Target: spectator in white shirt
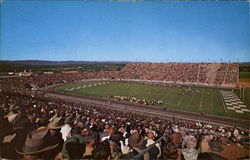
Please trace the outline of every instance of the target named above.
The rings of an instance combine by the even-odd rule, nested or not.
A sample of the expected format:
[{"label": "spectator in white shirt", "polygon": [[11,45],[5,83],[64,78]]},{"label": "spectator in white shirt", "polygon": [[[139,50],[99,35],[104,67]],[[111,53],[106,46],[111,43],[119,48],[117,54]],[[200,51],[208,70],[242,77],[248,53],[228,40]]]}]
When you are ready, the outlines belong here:
[{"label": "spectator in white shirt", "polygon": [[73,117],[67,117],[64,122],[65,124],[61,129],[60,133],[61,132],[62,133],[62,137],[64,141],[64,142],[69,138],[71,137],[71,133],[72,127],[71,125],[73,121],[72,118]]}]

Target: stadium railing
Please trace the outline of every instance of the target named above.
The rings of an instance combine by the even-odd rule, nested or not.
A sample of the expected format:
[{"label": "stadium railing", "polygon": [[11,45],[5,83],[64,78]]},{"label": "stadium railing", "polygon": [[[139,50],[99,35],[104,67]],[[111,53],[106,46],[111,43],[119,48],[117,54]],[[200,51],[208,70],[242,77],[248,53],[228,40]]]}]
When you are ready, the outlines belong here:
[{"label": "stadium railing", "polygon": [[164,138],[168,135],[168,133],[164,133],[164,135],[157,140],[152,144],[150,145],[144,150],[136,155],[133,159],[139,159],[146,153],[150,150],[153,148],[151,147],[153,147],[158,143]]}]

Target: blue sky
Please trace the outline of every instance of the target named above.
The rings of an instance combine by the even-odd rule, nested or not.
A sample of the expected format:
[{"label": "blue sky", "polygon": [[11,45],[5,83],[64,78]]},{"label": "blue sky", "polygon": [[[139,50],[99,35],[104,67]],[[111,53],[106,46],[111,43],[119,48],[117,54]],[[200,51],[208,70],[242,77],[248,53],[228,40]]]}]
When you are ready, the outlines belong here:
[{"label": "blue sky", "polygon": [[220,62],[220,59],[227,62],[230,61],[250,61],[250,54],[249,13],[249,6],[248,2],[182,2],[178,1],[174,2],[160,1],[129,2],[91,1],[35,1],[30,0],[24,1],[17,1],[5,0],[1,5],[1,47],[0,60],[76,60],[99,61],[136,61],[159,62],[202,62],[206,61],[215,62]]}]

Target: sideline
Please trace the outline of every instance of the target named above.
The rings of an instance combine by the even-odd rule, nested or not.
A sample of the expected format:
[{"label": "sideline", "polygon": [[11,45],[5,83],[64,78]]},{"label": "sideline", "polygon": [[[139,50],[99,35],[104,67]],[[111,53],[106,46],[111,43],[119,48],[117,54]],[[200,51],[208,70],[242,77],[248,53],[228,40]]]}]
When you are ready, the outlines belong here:
[{"label": "sideline", "polygon": [[[159,108],[141,105],[122,102],[113,101],[109,99],[103,99],[94,97],[90,97],[73,95],[67,95],[62,93],[50,92],[45,92],[45,95],[50,97],[53,98],[58,98],[62,100],[69,101],[77,103],[90,104],[98,105],[100,107],[105,107],[109,109],[119,110],[127,112],[133,112],[139,114],[145,114],[153,117],[157,117],[163,119],[169,119],[173,118],[181,120],[185,120],[195,122],[202,122],[210,124],[219,125],[227,127],[231,127],[236,126],[244,128],[249,128],[250,126],[250,121],[248,120],[244,120],[229,118],[217,116],[207,115],[203,115],[196,113],[181,111],[170,109],[163,110],[162,108]],[[109,100],[110,101],[112,102],[108,105],[107,106]]]},{"label": "sideline", "polygon": [[224,100],[221,94],[220,90],[218,90],[220,96],[224,109],[225,112],[227,112],[227,111]]}]

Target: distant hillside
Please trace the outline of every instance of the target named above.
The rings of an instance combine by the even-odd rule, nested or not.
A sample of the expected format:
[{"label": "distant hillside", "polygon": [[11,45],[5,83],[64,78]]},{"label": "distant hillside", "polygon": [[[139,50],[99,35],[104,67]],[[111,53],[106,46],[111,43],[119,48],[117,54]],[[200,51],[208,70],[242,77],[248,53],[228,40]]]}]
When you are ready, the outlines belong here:
[{"label": "distant hillside", "polygon": [[35,60],[21,60],[19,61],[0,61],[0,63],[5,64],[19,64],[36,65],[48,65],[52,66],[61,65],[82,65],[86,64],[90,65],[89,64],[93,65],[108,64],[125,64],[130,63],[132,62],[120,61],[51,61]]},{"label": "distant hillside", "polygon": [[55,73],[59,73],[63,71],[71,70],[75,70],[80,72],[83,71],[120,71],[124,65],[125,65],[130,62],[124,62],[118,61],[120,62],[112,61],[49,61],[29,60],[24,60],[20,61],[0,61],[0,76],[6,76],[9,72],[13,72],[17,73],[25,70],[27,71],[31,70],[32,72],[37,73],[52,71]]},{"label": "distant hillside", "polygon": [[[249,75],[247,77],[249,77],[250,69],[250,62],[245,62],[247,63],[240,63],[239,71],[242,72],[242,75],[244,75],[244,76],[240,76],[241,78],[245,77],[246,79],[246,74]],[[243,73],[244,72],[249,72],[247,73]]]},{"label": "distant hillside", "polygon": [[[13,61],[5,60],[1,61],[0,59],[0,64],[20,64],[25,65],[23,64],[30,65],[47,65],[51,66],[64,65],[97,65],[114,64],[122,64],[135,63],[135,62],[123,61],[56,61],[38,60],[21,60]],[[240,62],[240,67],[250,67],[250,62],[242,62],[241,64]],[[144,62],[137,62],[138,63],[146,63]],[[185,63],[184,61],[183,63]]]},{"label": "distant hillside", "polygon": [[250,62],[243,62],[245,63],[240,63],[240,67],[250,67]]}]

